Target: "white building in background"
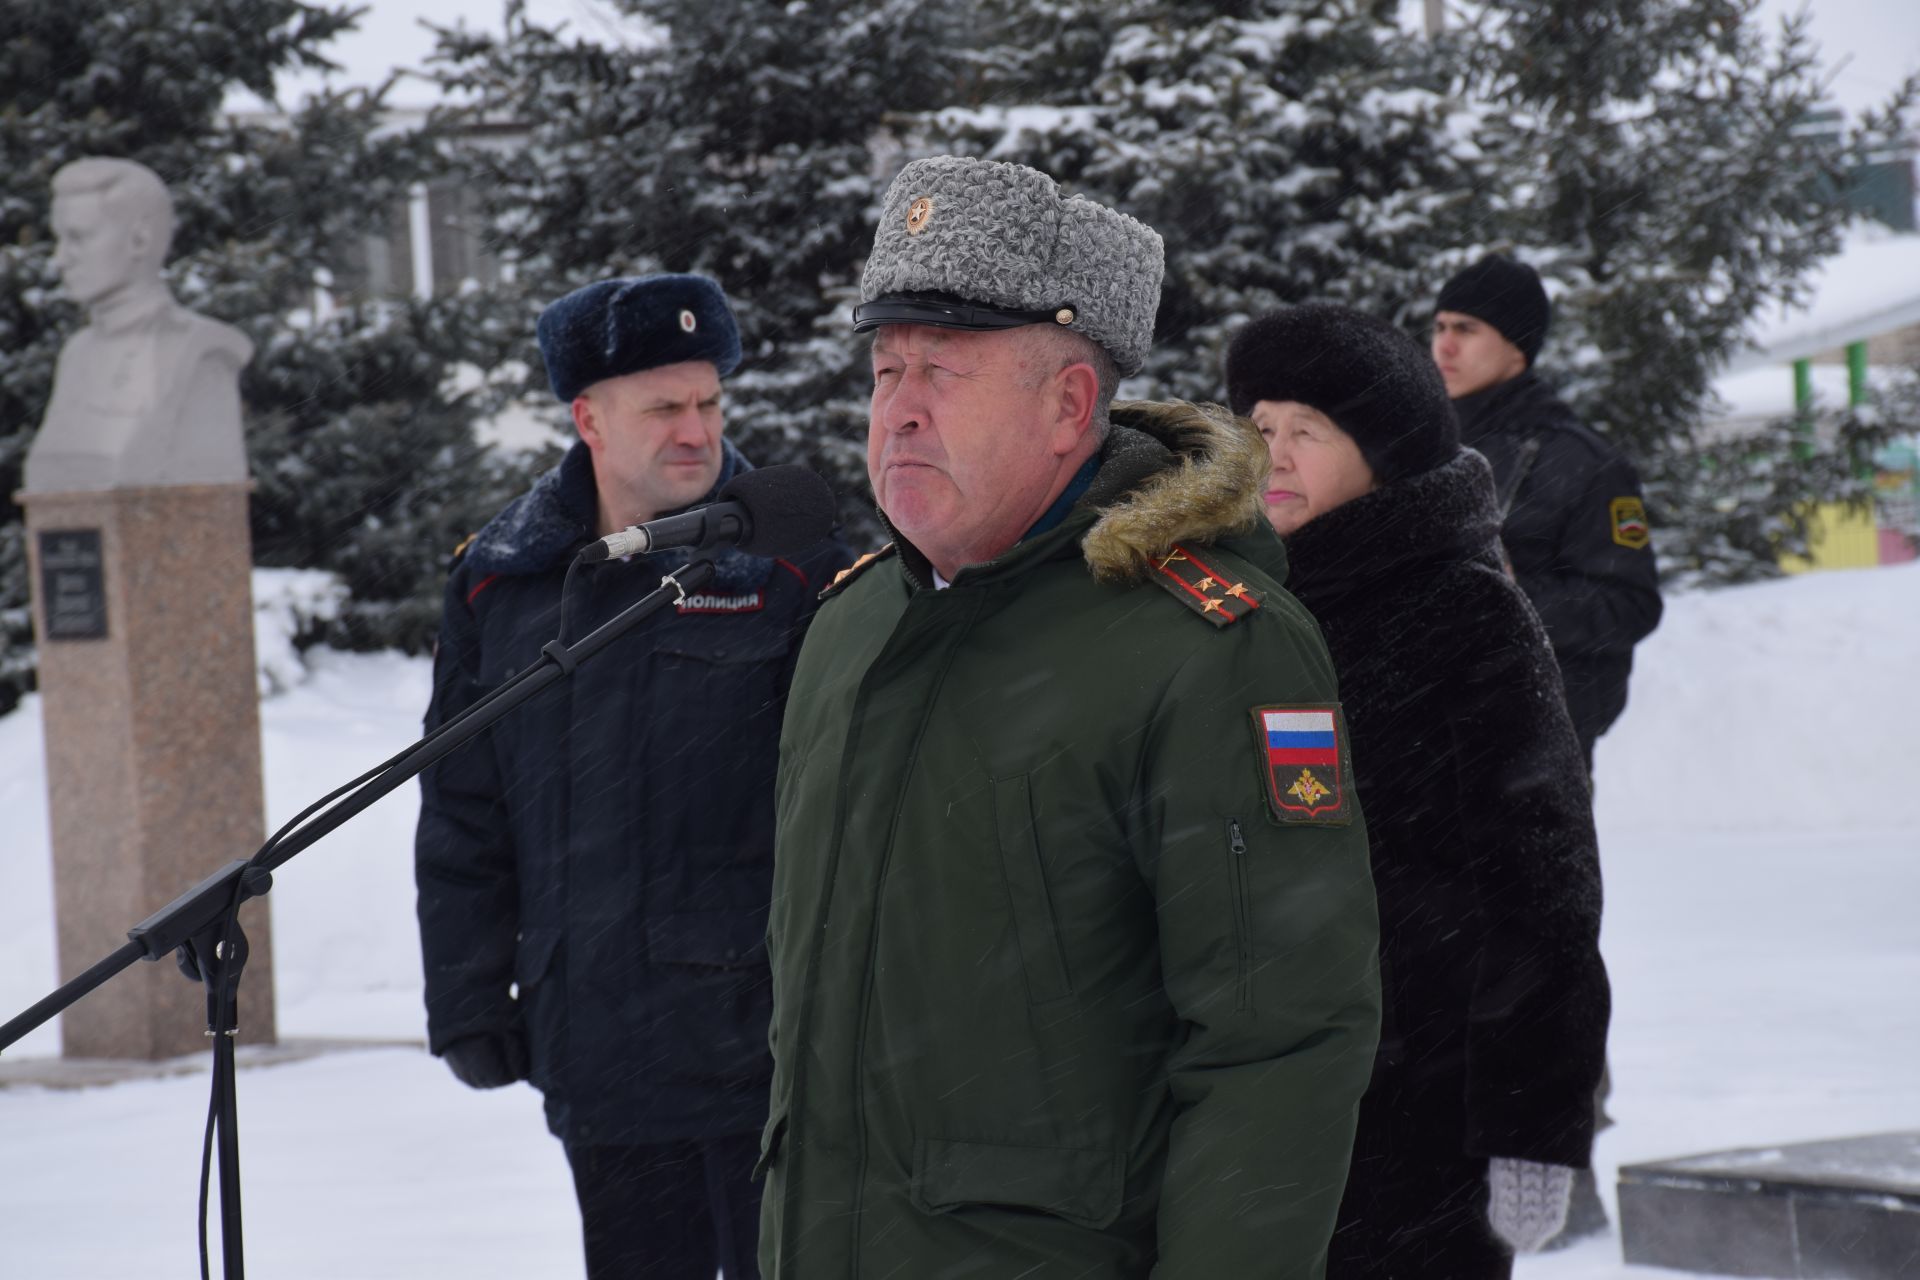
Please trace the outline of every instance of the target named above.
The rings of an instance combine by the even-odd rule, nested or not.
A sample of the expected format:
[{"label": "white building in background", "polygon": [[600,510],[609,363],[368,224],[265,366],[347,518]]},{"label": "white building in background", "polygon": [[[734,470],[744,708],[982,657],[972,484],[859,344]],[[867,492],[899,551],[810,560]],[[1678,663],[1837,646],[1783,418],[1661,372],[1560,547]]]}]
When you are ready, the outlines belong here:
[{"label": "white building in background", "polygon": [[[223,105],[228,114],[264,121],[285,121],[288,109],[320,90],[372,89],[394,77],[385,100],[390,128],[417,128],[431,109],[448,101],[427,73],[437,42],[433,27],[502,33],[506,0],[380,0],[362,6],[355,26],[323,49],[335,69],[301,68],[277,77],[278,103],[264,101],[242,87],[232,90]],[[328,278],[318,281],[317,309],[352,299],[426,297],[456,289],[468,280],[491,284],[501,278],[502,264],[488,250],[476,196],[452,179],[416,187],[408,200],[387,211],[385,229],[351,250],[343,262],[328,264]],[[620,10],[615,0],[523,0],[524,16],[529,22],[610,46],[641,47],[659,43],[665,36],[660,28]],[[506,146],[518,140],[514,129],[482,135]]]}]

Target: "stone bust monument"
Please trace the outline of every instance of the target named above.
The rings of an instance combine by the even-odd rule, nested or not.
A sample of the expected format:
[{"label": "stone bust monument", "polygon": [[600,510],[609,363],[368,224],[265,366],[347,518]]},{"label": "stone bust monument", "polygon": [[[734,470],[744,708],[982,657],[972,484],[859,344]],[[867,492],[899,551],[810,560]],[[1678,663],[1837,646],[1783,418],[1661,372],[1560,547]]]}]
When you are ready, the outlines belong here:
[{"label": "stone bust monument", "polygon": [[175,224],[171,198],[157,175],[137,162],[86,157],[62,167],[53,178],[52,222],[57,241],[55,260],[68,293],[88,309],[90,323],[67,342],[59,355],[50,405],[25,461],[23,491],[33,493],[246,481],[237,375],[253,354],[251,341],[237,329],[187,310],[174,300],[160,274]]}]

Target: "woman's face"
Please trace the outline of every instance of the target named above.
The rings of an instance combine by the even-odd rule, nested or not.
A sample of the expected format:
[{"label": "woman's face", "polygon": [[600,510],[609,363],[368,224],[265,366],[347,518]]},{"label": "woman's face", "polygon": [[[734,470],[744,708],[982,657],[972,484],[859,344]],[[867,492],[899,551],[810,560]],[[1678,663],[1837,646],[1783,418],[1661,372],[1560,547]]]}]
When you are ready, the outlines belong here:
[{"label": "woman's face", "polygon": [[1264,494],[1268,518],[1279,535],[1288,535],[1318,516],[1374,489],[1374,476],[1354,440],[1319,411],[1298,402],[1257,401],[1250,415],[1268,444],[1271,466]]}]

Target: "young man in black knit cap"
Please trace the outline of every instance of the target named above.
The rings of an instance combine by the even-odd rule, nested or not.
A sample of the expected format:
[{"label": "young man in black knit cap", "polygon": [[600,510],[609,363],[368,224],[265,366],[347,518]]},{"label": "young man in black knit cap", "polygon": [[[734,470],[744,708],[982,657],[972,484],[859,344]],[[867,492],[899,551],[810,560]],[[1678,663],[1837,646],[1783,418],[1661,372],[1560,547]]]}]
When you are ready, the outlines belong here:
[{"label": "young man in black knit cap", "polygon": [[1549,300],[1533,267],[1492,254],[1453,276],[1439,293],[1430,345],[1460,423],[1462,442],[1484,454],[1492,465],[1503,514],[1502,539],[1517,580],[1543,621],[1563,674],[1568,708],[1591,770],[1594,742],[1624,710],[1633,646],[1656,627],[1662,609],[1641,486],[1635,469],[1610,442],[1581,423],[1532,368],[1552,318]]}]

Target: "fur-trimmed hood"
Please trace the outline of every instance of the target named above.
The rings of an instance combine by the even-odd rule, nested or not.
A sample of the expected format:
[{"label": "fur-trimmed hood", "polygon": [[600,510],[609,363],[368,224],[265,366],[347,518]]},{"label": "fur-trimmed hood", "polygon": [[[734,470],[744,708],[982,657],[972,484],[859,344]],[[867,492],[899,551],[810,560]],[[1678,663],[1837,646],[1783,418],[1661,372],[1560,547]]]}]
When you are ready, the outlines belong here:
[{"label": "fur-trimmed hood", "polygon": [[[1114,402],[1110,410],[1111,430],[1095,459],[1096,471],[1083,496],[1072,506],[1072,513],[1094,512],[1093,522],[1081,539],[1083,557],[1095,579],[1118,586],[1145,581],[1154,562],[1166,556],[1176,543],[1205,545],[1264,526],[1262,495],[1270,463],[1266,444],[1253,424],[1218,405],[1171,401]],[[873,560],[898,552],[910,575],[924,587],[932,584],[932,568],[923,554],[895,530],[882,510],[879,517],[894,537]]]},{"label": "fur-trimmed hood", "polygon": [[1093,575],[1101,581],[1123,583],[1143,581],[1153,561],[1166,555],[1176,543],[1206,544],[1256,529],[1264,520],[1262,496],[1271,461],[1264,441],[1252,423],[1215,404],[1137,401],[1115,403],[1110,412],[1112,428],[1102,452],[1100,468],[1080,505],[1100,511],[1083,541],[1083,555]]}]

